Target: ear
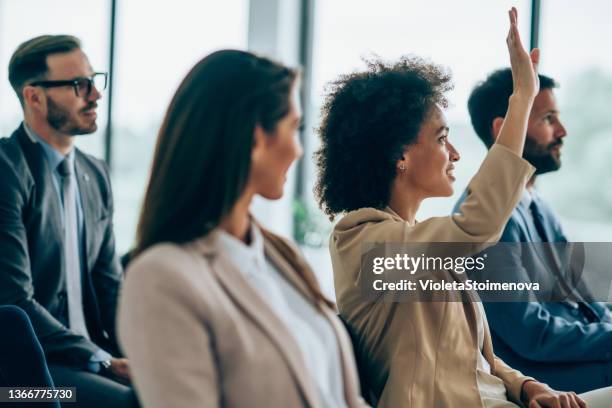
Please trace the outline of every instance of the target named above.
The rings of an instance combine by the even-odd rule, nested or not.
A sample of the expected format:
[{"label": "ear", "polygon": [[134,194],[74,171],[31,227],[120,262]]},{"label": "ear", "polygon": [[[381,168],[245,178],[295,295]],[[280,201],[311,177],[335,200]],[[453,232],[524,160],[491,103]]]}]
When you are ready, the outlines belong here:
[{"label": "ear", "polygon": [[252,162],[256,162],[260,160],[263,155],[266,147],[267,136],[265,130],[258,124],[256,124],[254,129],[253,142],[251,157]]},{"label": "ear", "polygon": [[402,155],[396,162],[396,172],[400,174],[404,172],[408,168],[409,164],[409,156],[408,152],[409,152],[407,148],[405,148],[402,153]]},{"label": "ear", "polygon": [[39,110],[43,109],[46,105],[46,98],[44,98],[41,90],[31,86],[25,86],[22,90],[22,95],[24,102],[25,106],[29,107],[30,109]]},{"label": "ear", "polygon": [[491,131],[494,142],[496,140],[498,136],[502,126],[504,122],[504,118],[500,117],[497,117],[493,120],[492,125],[492,129]]}]

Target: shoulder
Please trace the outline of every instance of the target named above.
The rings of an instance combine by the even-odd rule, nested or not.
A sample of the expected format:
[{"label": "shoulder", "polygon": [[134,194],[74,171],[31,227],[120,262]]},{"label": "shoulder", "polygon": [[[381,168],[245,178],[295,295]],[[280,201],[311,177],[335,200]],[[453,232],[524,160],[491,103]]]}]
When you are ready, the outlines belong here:
[{"label": "shoulder", "polygon": [[16,135],[17,131],[10,137],[0,138],[0,172],[3,180],[0,184],[0,188],[4,191],[17,188],[21,184],[27,184],[31,177],[31,171],[21,146]]},{"label": "shoulder", "polygon": [[389,209],[363,208],[348,213],[334,226],[332,234],[332,242],[341,247],[352,244],[367,242],[404,242],[409,236],[418,241],[419,236],[418,232],[424,229],[425,224],[430,224],[432,219],[428,219],[423,223],[418,223],[414,226],[409,225],[406,221]]},{"label": "shoulder", "polygon": [[151,282],[166,281],[168,285],[172,285],[179,284],[193,274],[194,269],[202,266],[203,263],[198,263],[198,256],[193,249],[190,248],[189,244],[181,245],[170,243],[162,243],[153,246],[137,256],[131,261],[125,273],[126,277],[125,285],[129,285],[136,281],[138,285],[147,285]]},{"label": "shoulder", "polygon": [[363,208],[349,212],[344,215],[337,224],[333,228],[333,233],[342,233],[352,231],[356,229],[361,229],[369,227],[374,227],[383,224],[396,224],[400,225],[405,223],[401,218],[388,211],[374,208]]},{"label": "shoulder", "polygon": [[27,165],[25,159],[24,153],[21,144],[19,143],[18,136],[20,129],[18,129],[9,137],[4,137],[0,138],[0,165],[18,166]]},{"label": "shoulder", "polygon": [[527,231],[527,227],[523,218],[520,213],[520,211],[517,206],[512,212],[510,217],[508,221],[505,226],[500,239],[500,242],[524,242],[528,241]]}]

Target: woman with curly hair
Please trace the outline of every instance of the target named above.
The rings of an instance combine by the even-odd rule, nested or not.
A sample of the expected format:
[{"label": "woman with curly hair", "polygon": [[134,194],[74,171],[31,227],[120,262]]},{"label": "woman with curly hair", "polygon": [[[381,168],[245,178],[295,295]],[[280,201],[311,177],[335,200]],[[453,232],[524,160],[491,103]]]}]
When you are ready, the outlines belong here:
[{"label": "woman with curly hair", "polygon": [[476,248],[497,241],[534,168],[522,158],[528,115],[539,87],[536,69],[539,56],[538,49],[527,54],[521,43],[517,27],[517,14],[514,8],[510,12],[510,28],[507,40],[513,74],[514,90],[500,135],[469,185],[469,194],[459,214],[416,221],[416,214],[422,201],[430,197],[447,197],[453,193],[453,169],[460,156],[448,138],[449,129],[442,109],[448,105],[444,93],[452,88],[449,75],[438,67],[415,57],[403,58],[398,63],[370,62],[368,70],[344,76],[334,83],[324,106],[324,118],[320,131],[322,145],[316,156],[319,171],[316,191],[321,207],[332,218],[340,213],[345,215],[335,226],[330,241],[336,293],[340,313],[350,329],[370,399],[380,407],[513,407],[522,403],[535,407],[584,407],[582,399],[574,394],[557,392],[509,367],[494,355],[486,319],[478,302],[462,301],[426,302],[389,302],[385,292],[374,299],[366,299],[361,289],[367,274],[360,273],[363,245],[367,243],[466,242]]}]

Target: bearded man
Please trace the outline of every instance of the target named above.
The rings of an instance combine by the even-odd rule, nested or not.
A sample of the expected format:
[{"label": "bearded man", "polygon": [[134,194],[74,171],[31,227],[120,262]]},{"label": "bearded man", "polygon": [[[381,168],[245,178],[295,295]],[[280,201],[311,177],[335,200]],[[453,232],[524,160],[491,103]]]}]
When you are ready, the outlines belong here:
[{"label": "bearded man", "polygon": [[108,170],[104,162],[82,152],[74,146],[75,137],[97,131],[97,103],[107,83],[107,74],[93,71],[78,39],[67,35],[43,35],[24,42],[13,54],[9,64],[9,80],[19,99],[24,113],[23,121],[10,137],[0,141],[0,303],[20,306],[28,315],[45,354],[55,385],[76,387],[76,407],[133,406],[135,399],[129,380],[128,361],[119,353],[115,335],[115,316],[122,271],[116,255],[112,220],[113,203]]},{"label": "bearded man", "polygon": [[[557,389],[583,392],[612,385],[612,315],[604,303],[592,302],[576,292],[571,299],[557,297],[544,301],[541,297],[532,301],[510,302],[483,302],[492,335],[495,353],[509,365]],[[500,239],[502,251],[496,252],[507,254],[495,260],[505,278],[525,278],[540,282],[564,283],[555,270],[559,267],[553,253],[558,247],[550,243],[567,243],[560,220],[551,207],[536,191],[535,182],[540,175],[558,170],[561,165],[561,152],[567,132],[561,121],[554,93],[556,82],[550,77],[539,75],[540,91],[534,101],[529,119],[523,157],[537,169],[527,184],[522,199],[513,211]],[[468,102],[468,107],[475,132],[489,149],[502,127],[513,85],[510,68],[495,71],[473,89]],[[503,247],[504,243],[518,243],[511,247],[521,249],[518,254]],[[464,195],[457,204],[454,211],[458,211]]]}]

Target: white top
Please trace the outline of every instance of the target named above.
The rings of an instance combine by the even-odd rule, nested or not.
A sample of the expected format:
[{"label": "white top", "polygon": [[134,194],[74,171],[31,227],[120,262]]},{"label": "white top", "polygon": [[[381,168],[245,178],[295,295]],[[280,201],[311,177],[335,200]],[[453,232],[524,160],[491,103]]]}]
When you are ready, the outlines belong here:
[{"label": "white top", "polygon": [[346,407],[340,353],[336,336],[330,323],[276,268],[265,256],[263,238],[260,231],[255,225],[251,223],[251,244],[247,245],[233,236],[221,230],[219,242],[232,257],[232,261],[236,260],[235,265],[245,276],[249,282],[286,326],[301,350],[303,358],[317,387],[322,407]]},{"label": "white top", "polygon": [[[484,309],[481,302],[476,302],[477,306],[477,323],[479,351],[477,365],[477,385],[485,408],[516,408],[517,405],[507,400],[506,387],[501,379],[491,374],[491,369],[482,352],[484,343],[484,323],[486,316]],[[525,189],[522,196],[521,201],[528,208],[533,198],[532,193],[527,189]]]},{"label": "white top", "polygon": [[481,302],[475,302],[477,306],[477,324],[478,342],[479,350],[477,364],[477,384],[481,398],[485,408],[516,408],[517,405],[509,401],[507,397],[505,385],[501,379],[491,374],[491,368],[483,353],[484,339],[484,324],[486,317],[484,309]]}]

